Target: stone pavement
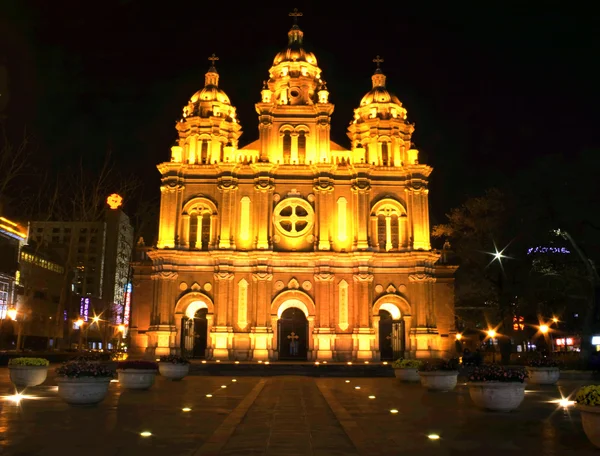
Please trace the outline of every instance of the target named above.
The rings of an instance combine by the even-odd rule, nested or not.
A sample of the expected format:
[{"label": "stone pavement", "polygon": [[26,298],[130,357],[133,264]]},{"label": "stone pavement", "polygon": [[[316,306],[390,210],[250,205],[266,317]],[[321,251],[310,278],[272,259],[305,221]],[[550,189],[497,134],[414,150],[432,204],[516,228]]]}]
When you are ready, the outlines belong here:
[{"label": "stone pavement", "polygon": [[[583,433],[579,413],[572,408],[564,409],[552,402],[575,391],[582,382],[563,381],[556,387],[529,387],[525,401],[517,411],[510,413],[494,413],[475,409],[463,384],[451,393],[429,393],[418,385],[402,384],[392,378],[320,378],[292,376],[270,377],[234,377],[194,376],[172,383],[159,376],[153,388],[146,392],[123,391],[117,383],[112,383],[107,399],[96,408],[70,408],[58,398],[52,372],[43,386],[28,389],[25,394],[32,395],[17,405],[4,397],[0,402],[0,455],[22,456],[121,455],[201,456],[214,455],[342,456],[373,455],[474,455],[481,456],[533,454],[538,455],[585,456],[598,455]],[[0,397],[14,394],[6,367],[0,370]],[[433,432],[442,438],[434,441],[428,438]],[[142,431],[152,432],[150,437],[139,436]]]}]

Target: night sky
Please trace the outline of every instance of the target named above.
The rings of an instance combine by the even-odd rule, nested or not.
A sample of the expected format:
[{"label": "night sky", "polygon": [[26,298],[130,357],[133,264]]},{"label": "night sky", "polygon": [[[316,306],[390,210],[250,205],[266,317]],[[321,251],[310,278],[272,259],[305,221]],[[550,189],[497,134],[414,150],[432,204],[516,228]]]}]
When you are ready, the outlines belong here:
[{"label": "night sky", "polygon": [[600,53],[600,19],[590,11],[573,9],[576,2],[546,2],[531,6],[493,6],[491,1],[468,7],[454,1],[442,6],[420,2],[365,2],[363,7],[336,7],[337,2],[215,2],[108,0],[102,1],[3,1],[0,6],[0,57],[6,60],[10,78],[10,101],[6,112],[9,133],[16,135],[26,127],[36,140],[38,165],[54,170],[82,156],[89,167],[100,161],[109,146],[125,171],[137,173],[146,184],[148,194],[158,196],[159,174],[154,165],[169,158],[176,135],[174,125],[189,97],[203,85],[209,55],[216,53],[221,86],[237,108],[244,132],[241,146],[258,138],[257,117],[254,109],[275,54],[286,46],[291,20],[287,15],[295,6],[304,14],[299,23],[305,34],[305,48],[315,53],[335,107],[332,122],[332,139],[347,147],[346,128],[362,96],[370,89],[375,55],[383,56],[388,89],[397,95],[407,109],[409,121],[417,123],[413,140],[421,152],[421,161],[434,167],[430,194],[433,223],[443,221],[443,215],[465,198],[511,176],[541,156],[560,153],[567,160],[584,150],[600,149],[597,108],[600,104],[598,60]]}]

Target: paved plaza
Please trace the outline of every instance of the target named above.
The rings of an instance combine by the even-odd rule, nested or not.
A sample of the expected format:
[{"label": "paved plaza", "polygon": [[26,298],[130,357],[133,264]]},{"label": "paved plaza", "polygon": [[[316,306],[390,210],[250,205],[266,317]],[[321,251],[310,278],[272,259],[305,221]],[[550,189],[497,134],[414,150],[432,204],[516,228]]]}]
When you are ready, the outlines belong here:
[{"label": "paved plaza", "polygon": [[[420,385],[403,384],[392,378],[321,378],[294,376],[260,377],[205,376],[195,375],[178,382],[171,382],[159,377],[151,390],[143,392],[125,391],[116,383],[111,383],[109,395],[103,403],[94,408],[76,408],[68,406],[58,398],[52,372],[43,386],[28,389],[25,393],[30,396],[17,405],[6,397],[14,393],[6,368],[0,368],[0,394],[6,396],[0,403],[0,455],[21,456],[79,455],[94,456],[133,455],[190,456],[220,455],[317,456],[400,455],[574,455],[583,456],[600,454],[588,441],[582,430],[579,412],[572,408],[563,409],[553,401],[570,394],[586,381],[561,381],[558,387],[528,387],[525,401],[517,412],[507,413],[486,412],[474,408],[464,384],[451,393],[426,392]],[[439,434],[440,440],[429,440],[429,434]],[[150,437],[141,437],[143,431],[152,432]]]}]

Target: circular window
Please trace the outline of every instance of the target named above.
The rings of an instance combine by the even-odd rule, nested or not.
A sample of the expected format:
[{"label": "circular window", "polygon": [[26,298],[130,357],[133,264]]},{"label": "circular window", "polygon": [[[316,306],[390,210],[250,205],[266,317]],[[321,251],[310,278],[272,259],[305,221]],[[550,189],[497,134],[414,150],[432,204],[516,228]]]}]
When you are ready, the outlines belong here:
[{"label": "circular window", "polygon": [[285,236],[292,237],[296,237],[304,235],[312,228],[314,220],[314,213],[310,204],[305,200],[298,198],[290,198],[282,201],[275,207],[274,214],[274,223],[277,230]]},{"label": "circular window", "polygon": [[292,89],[290,92],[290,96],[293,98],[295,98],[299,96],[300,94],[300,92],[296,89]]}]

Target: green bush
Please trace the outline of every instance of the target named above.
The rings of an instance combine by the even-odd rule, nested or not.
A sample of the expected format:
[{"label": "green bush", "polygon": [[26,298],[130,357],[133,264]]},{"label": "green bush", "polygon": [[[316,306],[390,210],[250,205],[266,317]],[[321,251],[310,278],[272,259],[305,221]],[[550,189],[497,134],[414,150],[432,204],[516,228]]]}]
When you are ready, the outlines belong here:
[{"label": "green bush", "polygon": [[18,358],[14,358],[10,359],[8,365],[11,366],[34,366],[39,367],[43,366],[45,367],[49,366],[49,362],[47,359],[41,358],[23,357]]},{"label": "green bush", "polygon": [[395,369],[418,369],[423,365],[422,361],[414,359],[405,359],[401,358],[396,360],[392,363],[392,367]]},{"label": "green bush", "polygon": [[589,385],[583,387],[579,389],[576,395],[576,402],[583,405],[594,406],[600,406],[600,385]]}]

